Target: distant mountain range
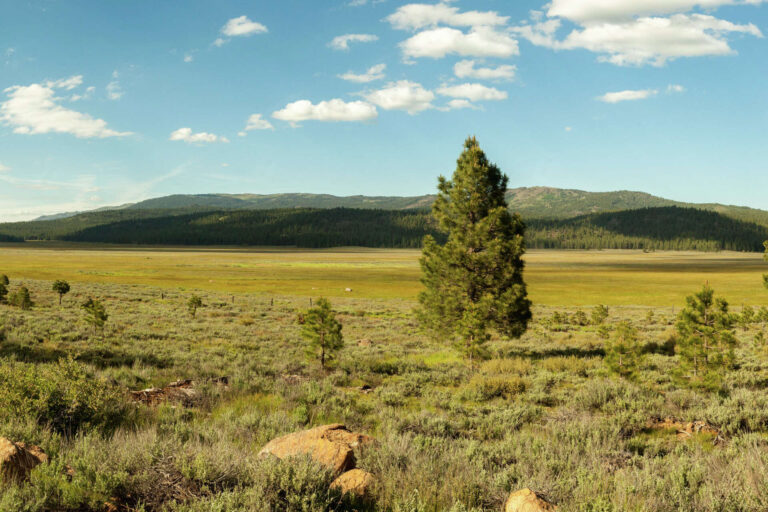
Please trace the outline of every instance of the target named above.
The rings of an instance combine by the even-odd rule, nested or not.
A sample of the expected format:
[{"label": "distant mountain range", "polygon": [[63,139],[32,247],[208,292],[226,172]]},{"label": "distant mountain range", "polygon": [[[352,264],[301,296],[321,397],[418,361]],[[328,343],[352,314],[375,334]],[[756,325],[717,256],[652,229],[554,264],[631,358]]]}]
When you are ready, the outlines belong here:
[{"label": "distant mountain range", "polygon": [[[681,202],[633,191],[594,192],[546,187],[527,187],[508,190],[507,197],[510,209],[521,214],[525,219],[566,219],[591,214],[656,207],[674,206],[711,211],[736,219],[768,226],[768,211],[739,206],[706,203],[702,204]],[[187,211],[196,210],[256,210],[298,208],[312,208],[317,209],[338,208],[400,210],[429,208],[434,200],[434,195],[402,197],[396,196],[339,196],[320,194],[287,193],[266,195],[250,194],[217,194],[173,195],[150,199],[136,203],[98,209],[92,211],[121,210],[158,210],[183,209]],[[34,220],[52,220],[75,216],[83,212],[72,212],[40,217]]]},{"label": "distant mountain range", "polygon": [[[20,242],[28,240],[60,240],[80,242],[173,245],[266,245],[314,247],[355,246],[378,247],[419,247],[426,233],[442,239],[429,212],[435,196],[391,197],[351,196],[347,197],[313,194],[234,195],[226,194],[175,195],[86,212],[44,217],[33,221],[0,224],[0,242]],[[760,251],[768,235],[768,211],[729,205],[682,203],[640,192],[622,191],[600,193],[542,187],[510,189],[506,194],[510,209],[521,214],[528,226],[527,245],[532,248],[603,249],[654,249]]]}]

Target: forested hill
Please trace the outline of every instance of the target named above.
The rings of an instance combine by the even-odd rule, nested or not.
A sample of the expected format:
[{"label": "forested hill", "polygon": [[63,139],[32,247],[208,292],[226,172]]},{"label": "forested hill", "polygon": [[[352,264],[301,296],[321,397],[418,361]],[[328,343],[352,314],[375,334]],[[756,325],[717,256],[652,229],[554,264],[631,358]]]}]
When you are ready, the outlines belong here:
[{"label": "forested hill", "polygon": [[[714,204],[696,204],[679,202],[636,191],[592,192],[544,187],[510,189],[506,196],[511,210],[519,213],[526,219],[566,219],[591,214],[654,207],[675,206],[696,208],[720,213],[733,218],[768,226],[768,212],[752,208]],[[195,211],[235,209],[240,210],[251,210],[297,208],[351,208],[392,210],[425,209],[430,208],[435,196],[431,195],[404,197],[382,196],[377,197],[357,195],[344,197],[320,194],[274,194],[268,195],[246,194],[203,194],[199,195],[174,195],[151,199],[133,204],[122,205],[108,210],[157,210],[180,209],[186,212]],[[38,220],[60,219],[77,215],[76,212],[45,217]]]},{"label": "forested hill", "polygon": [[[121,210],[84,214],[59,220],[0,224],[0,238],[36,240],[59,240],[84,242],[171,245],[261,245],[312,247],[355,246],[392,248],[418,248],[427,233],[442,238],[427,210],[373,210],[336,208],[332,209],[226,210],[206,211],[160,210]],[[768,228],[754,223],[737,220],[715,212],[673,206],[594,214],[567,219],[528,219],[527,246],[533,248],[682,250],[716,250],[761,251],[763,241],[768,240]]]}]

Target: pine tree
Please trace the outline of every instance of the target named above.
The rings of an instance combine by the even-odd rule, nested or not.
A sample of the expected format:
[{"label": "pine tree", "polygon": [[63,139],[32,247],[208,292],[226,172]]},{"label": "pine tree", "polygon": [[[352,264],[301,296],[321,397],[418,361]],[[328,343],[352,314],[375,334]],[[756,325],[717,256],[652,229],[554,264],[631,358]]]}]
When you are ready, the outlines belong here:
[{"label": "pine tree", "polygon": [[322,369],[325,369],[327,360],[332,358],[334,353],[343,347],[342,325],[336,318],[336,313],[332,310],[330,302],[324,298],[318,298],[315,307],[311,308],[304,314],[301,333],[302,337],[308,341],[307,355],[319,358]]},{"label": "pine tree", "polygon": [[[768,274],[764,274],[763,277],[763,283],[765,288],[768,289]],[[767,262],[768,260],[768,241],[764,242],[765,251],[765,255],[764,257]]]},{"label": "pine tree", "polygon": [[8,301],[9,303],[22,309],[23,310],[27,310],[31,309],[34,304],[31,299],[30,292],[26,286],[22,286],[8,297]]},{"label": "pine tree", "polygon": [[458,342],[458,347],[470,360],[483,353],[483,345],[490,337],[489,328],[512,339],[524,334],[531,316],[531,307],[523,277],[523,262],[525,225],[519,216],[509,212],[505,198],[508,179],[497,167],[489,162],[473,136],[466,140],[452,179],[439,178],[439,194],[431,210],[440,229],[447,234],[447,242],[441,246],[430,236],[425,237],[421,265],[425,289],[419,296],[420,306],[418,313],[421,323],[435,334]]},{"label": "pine tree", "polygon": [[103,329],[107,320],[108,320],[109,316],[106,312],[105,308],[101,302],[92,298],[90,298],[80,306],[86,312],[85,321],[95,328]]},{"label": "pine tree", "polygon": [[63,296],[70,292],[70,286],[67,281],[61,280],[56,280],[52,286],[52,290],[56,292],[59,296],[59,305],[61,305]]},{"label": "pine tree", "polygon": [[606,353],[605,362],[612,371],[623,377],[629,377],[635,372],[641,356],[641,347],[638,341],[638,337],[637,330],[627,321],[623,321],[618,324],[613,339],[605,344],[605,350]]},{"label": "pine tree", "polygon": [[194,319],[196,316],[196,310],[203,305],[201,297],[196,295],[192,295],[187,302],[188,310],[190,314]]},{"label": "pine tree", "polygon": [[676,326],[679,336],[678,345],[681,361],[679,372],[684,380],[694,385],[713,388],[718,386],[725,370],[734,364],[734,348],[736,344],[733,328],[736,318],[729,311],[728,303],[723,298],[715,298],[713,289],[705,285],[702,291],[686,298],[687,306],[680,312]]},{"label": "pine tree", "polygon": [[0,281],[0,304],[6,303],[6,299],[8,294],[8,290],[6,285]]}]

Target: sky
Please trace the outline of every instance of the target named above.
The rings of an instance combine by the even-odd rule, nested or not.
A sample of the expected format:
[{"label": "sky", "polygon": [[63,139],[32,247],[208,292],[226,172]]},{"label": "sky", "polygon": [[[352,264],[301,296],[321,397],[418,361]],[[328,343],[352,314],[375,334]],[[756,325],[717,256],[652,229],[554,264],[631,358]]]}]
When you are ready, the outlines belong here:
[{"label": "sky", "polygon": [[681,201],[736,204],[768,209],[768,0],[460,0],[417,3],[392,0],[119,0],[0,0],[0,221],[22,220],[56,212],[85,210],[178,193],[326,193],[338,195],[419,195],[435,192],[438,175],[451,175],[466,136],[476,135],[489,158],[510,177],[510,187],[547,186],[595,191],[638,190]]}]

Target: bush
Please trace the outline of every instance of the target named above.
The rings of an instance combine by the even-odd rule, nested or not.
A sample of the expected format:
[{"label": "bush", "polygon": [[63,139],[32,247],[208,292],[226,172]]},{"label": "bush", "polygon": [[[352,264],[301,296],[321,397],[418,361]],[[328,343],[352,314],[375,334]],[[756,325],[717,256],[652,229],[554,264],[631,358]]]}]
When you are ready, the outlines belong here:
[{"label": "bush", "polygon": [[51,364],[30,364],[4,360],[0,366],[0,419],[5,420],[24,418],[32,419],[42,425],[47,425],[57,432],[64,434],[74,434],[82,429],[100,428],[109,432],[125,420],[128,409],[123,399],[120,390],[104,382],[95,380],[87,371],[85,367],[70,359]]},{"label": "bush", "polygon": [[480,375],[476,375],[470,382],[467,387],[467,397],[479,401],[485,401],[500,397],[507,399],[519,394],[524,393],[527,387],[527,381],[517,376],[499,376],[491,377]]}]

